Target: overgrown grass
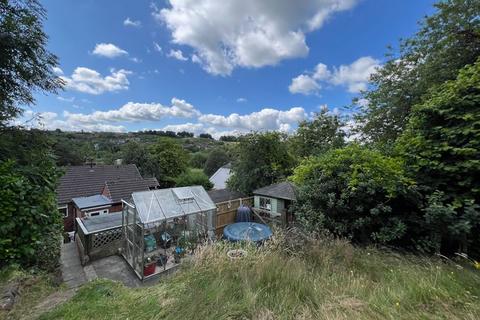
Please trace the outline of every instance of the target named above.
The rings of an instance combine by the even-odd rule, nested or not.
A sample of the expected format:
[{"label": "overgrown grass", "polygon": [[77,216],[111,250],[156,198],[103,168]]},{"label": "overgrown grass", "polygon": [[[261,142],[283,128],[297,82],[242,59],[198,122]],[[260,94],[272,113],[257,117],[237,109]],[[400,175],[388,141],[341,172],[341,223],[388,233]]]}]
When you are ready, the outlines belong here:
[{"label": "overgrown grass", "polygon": [[363,319],[479,319],[480,315],[480,278],[477,270],[459,269],[454,265],[428,258],[384,252],[370,248],[365,249],[355,248],[345,241],[333,240],[316,240],[292,246],[282,237],[261,248],[247,246],[248,257],[233,261],[225,253],[236,245],[219,243],[204,247],[196,253],[196,258],[173,277],[165,279],[155,286],[136,289],[127,288],[120,284],[104,280],[98,280],[87,285],[69,302],[42,316],[41,319]]},{"label": "overgrown grass", "polygon": [[30,310],[46,297],[52,293],[62,289],[62,287],[55,286],[51,276],[46,273],[21,270],[16,267],[11,267],[0,270],[0,295],[3,295],[5,288],[6,288],[18,283],[19,292],[20,294],[17,299],[13,309],[9,311],[0,311],[0,319],[23,319],[26,315],[30,313]]}]

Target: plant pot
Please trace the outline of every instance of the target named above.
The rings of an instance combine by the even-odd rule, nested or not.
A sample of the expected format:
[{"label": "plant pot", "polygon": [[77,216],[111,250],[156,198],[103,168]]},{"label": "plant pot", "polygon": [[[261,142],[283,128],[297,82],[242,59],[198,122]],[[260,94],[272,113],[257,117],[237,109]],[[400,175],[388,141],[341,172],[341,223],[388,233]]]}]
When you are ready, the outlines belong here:
[{"label": "plant pot", "polygon": [[143,274],[144,276],[148,276],[154,273],[155,271],[156,265],[155,263],[151,263],[149,264],[144,266]]}]

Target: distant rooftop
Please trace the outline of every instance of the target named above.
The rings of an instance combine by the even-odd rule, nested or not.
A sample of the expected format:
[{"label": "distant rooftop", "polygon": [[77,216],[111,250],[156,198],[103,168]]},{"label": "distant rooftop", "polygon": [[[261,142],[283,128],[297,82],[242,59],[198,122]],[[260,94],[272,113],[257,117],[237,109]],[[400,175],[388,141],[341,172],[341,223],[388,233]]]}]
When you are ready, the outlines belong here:
[{"label": "distant rooftop", "polygon": [[263,187],[253,191],[253,194],[266,196],[274,198],[296,201],[296,195],[295,186],[290,182],[282,182],[280,183],[274,184],[267,186]]},{"label": "distant rooftop", "polygon": [[219,168],[209,179],[210,182],[214,185],[212,189],[224,189],[227,187],[226,183],[229,178],[231,174],[231,164],[229,163]]},{"label": "distant rooftop", "polygon": [[80,209],[84,209],[102,206],[109,205],[113,202],[110,199],[105,196],[101,195],[92,195],[94,196],[72,198],[72,200],[76,206]]},{"label": "distant rooftop", "polygon": [[99,194],[104,186],[106,181],[123,180],[137,180],[142,178],[137,168],[133,163],[128,165],[95,165],[69,166],[65,168],[65,173],[60,179],[60,183],[57,189],[57,202],[60,204],[66,204],[76,197],[85,197]]}]

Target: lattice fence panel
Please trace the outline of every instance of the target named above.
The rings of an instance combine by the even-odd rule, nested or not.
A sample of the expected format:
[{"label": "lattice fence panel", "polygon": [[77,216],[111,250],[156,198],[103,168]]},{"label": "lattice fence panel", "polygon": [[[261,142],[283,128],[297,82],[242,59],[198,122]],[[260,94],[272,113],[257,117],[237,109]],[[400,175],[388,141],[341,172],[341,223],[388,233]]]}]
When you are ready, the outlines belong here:
[{"label": "lattice fence panel", "polygon": [[123,237],[122,230],[121,228],[116,228],[118,229],[115,229],[104,231],[98,233],[93,235],[93,242],[92,246],[93,248],[97,248],[105,246],[115,241],[119,240]]}]

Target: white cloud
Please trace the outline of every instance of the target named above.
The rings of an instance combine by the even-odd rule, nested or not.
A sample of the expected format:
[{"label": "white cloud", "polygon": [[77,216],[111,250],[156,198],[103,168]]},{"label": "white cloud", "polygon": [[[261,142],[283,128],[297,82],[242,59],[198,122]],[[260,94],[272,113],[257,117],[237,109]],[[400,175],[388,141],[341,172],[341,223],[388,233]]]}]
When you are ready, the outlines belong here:
[{"label": "white cloud", "polygon": [[208,133],[212,135],[215,139],[219,139],[222,136],[228,136],[230,135],[237,136],[248,133],[250,130],[221,130],[212,126],[208,127],[201,123],[192,123],[188,122],[190,123],[180,124],[168,125],[158,130],[179,132],[184,131],[190,132],[197,136],[202,133]]},{"label": "white cloud", "polygon": [[292,93],[298,93],[306,95],[316,93],[320,90],[321,87],[314,78],[308,75],[306,75],[302,74],[292,79],[292,81],[290,85],[289,86],[289,91]]},{"label": "white cloud", "polygon": [[96,44],[96,45],[93,52],[94,55],[103,56],[109,58],[113,58],[125,55],[128,55],[128,52],[111,43],[99,43],[101,44]]},{"label": "white cloud", "polygon": [[349,65],[342,65],[339,67],[334,67],[330,71],[325,64],[319,63],[313,72],[307,72],[292,79],[289,89],[290,93],[298,93],[306,95],[318,93],[321,87],[320,83],[324,82],[331,85],[340,86],[345,86],[350,93],[357,93],[366,89],[371,74],[381,67],[380,61],[369,56],[365,56],[358,59]]},{"label": "white cloud", "polygon": [[63,70],[61,68],[57,67],[53,67],[53,69],[52,69],[55,74],[58,75],[63,75]]},{"label": "white cloud", "polygon": [[182,51],[180,50],[175,50],[171,49],[169,53],[166,55],[169,57],[174,58],[178,60],[184,61],[188,60],[188,58],[184,56]]},{"label": "white cloud", "polygon": [[157,121],[167,117],[190,118],[195,117],[200,115],[200,112],[194,108],[195,107],[184,100],[173,98],[169,107],[158,103],[141,103],[129,102],[118,109],[116,109],[105,111],[96,111],[90,114],[72,113],[66,113],[65,117],[76,122],[93,124],[94,123],[122,122]]},{"label": "white cloud", "polygon": [[59,129],[65,131],[82,131],[109,132],[126,132],[126,127],[119,125],[115,125],[96,123],[86,123],[78,122],[73,119],[63,118],[65,119],[60,119],[57,113],[53,112],[41,112],[36,114],[29,110],[25,113],[25,117],[30,118],[35,117],[35,120],[27,123],[26,126],[32,128],[36,128],[46,130],[52,130]]},{"label": "white cloud", "polygon": [[153,42],[154,50],[161,53],[162,52],[162,48],[157,42]]},{"label": "white cloud", "polygon": [[141,25],[141,21],[137,20],[132,20],[128,17],[123,21],[123,25],[125,26],[132,27],[140,27]]},{"label": "white cloud", "polygon": [[304,120],[307,116],[305,110],[300,107],[295,107],[285,111],[269,108],[262,109],[262,110],[245,115],[241,115],[234,113],[227,116],[210,114],[202,115],[199,117],[199,121],[213,126],[235,129],[246,130],[279,130],[286,131],[290,130],[291,125],[295,125],[300,121]]},{"label": "white cloud", "polygon": [[64,102],[72,102],[76,99],[74,97],[66,98],[67,97],[57,96],[57,99]]},{"label": "white cloud", "polygon": [[236,102],[241,103],[247,102],[247,99],[242,97],[238,97],[240,98],[237,98]]},{"label": "white cloud", "polygon": [[131,61],[137,63],[141,63],[142,61],[142,60],[136,57],[134,57],[130,58]]},{"label": "white cloud", "polygon": [[184,131],[191,132],[198,135],[199,134],[205,131],[204,125],[200,123],[193,123],[188,122],[188,123],[183,124],[179,124],[167,125],[160,130],[169,131],[179,132]]},{"label": "white cloud", "polygon": [[349,92],[356,93],[366,89],[367,88],[367,84],[371,74],[375,72],[380,66],[380,61],[368,56],[366,57],[362,57],[358,59],[349,65],[342,65],[337,69],[335,69],[331,80],[332,84],[337,85],[343,85],[347,86]]},{"label": "white cloud", "polygon": [[334,13],[352,8],[359,0],[324,0],[302,1],[280,0],[232,0],[228,1],[206,0],[170,0],[168,8],[159,9],[154,5],[152,13],[155,19],[166,24],[171,31],[174,43],[191,46],[195,51],[195,55],[191,57],[194,62],[200,63],[207,72],[218,75],[229,75],[235,67],[252,67],[256,68],[268,65],[274,65],[285,59],[306,56],[309,51],[305,38],[306,33],[319,29],[328,18]]},{"label": "white cloud", "polygon": [[77,67],[74,71],[71,77],[62,76],[61,78],[65,81],[67,90],[69,89],[85,93],[96,95],[106,92],[113,92],[123,90],[127,90],[129,86],[129,82],[127,76],[132,72],[122,69],[116,71],[111,69],[111,74],[104,77],[96,71],[85,67]]}]

